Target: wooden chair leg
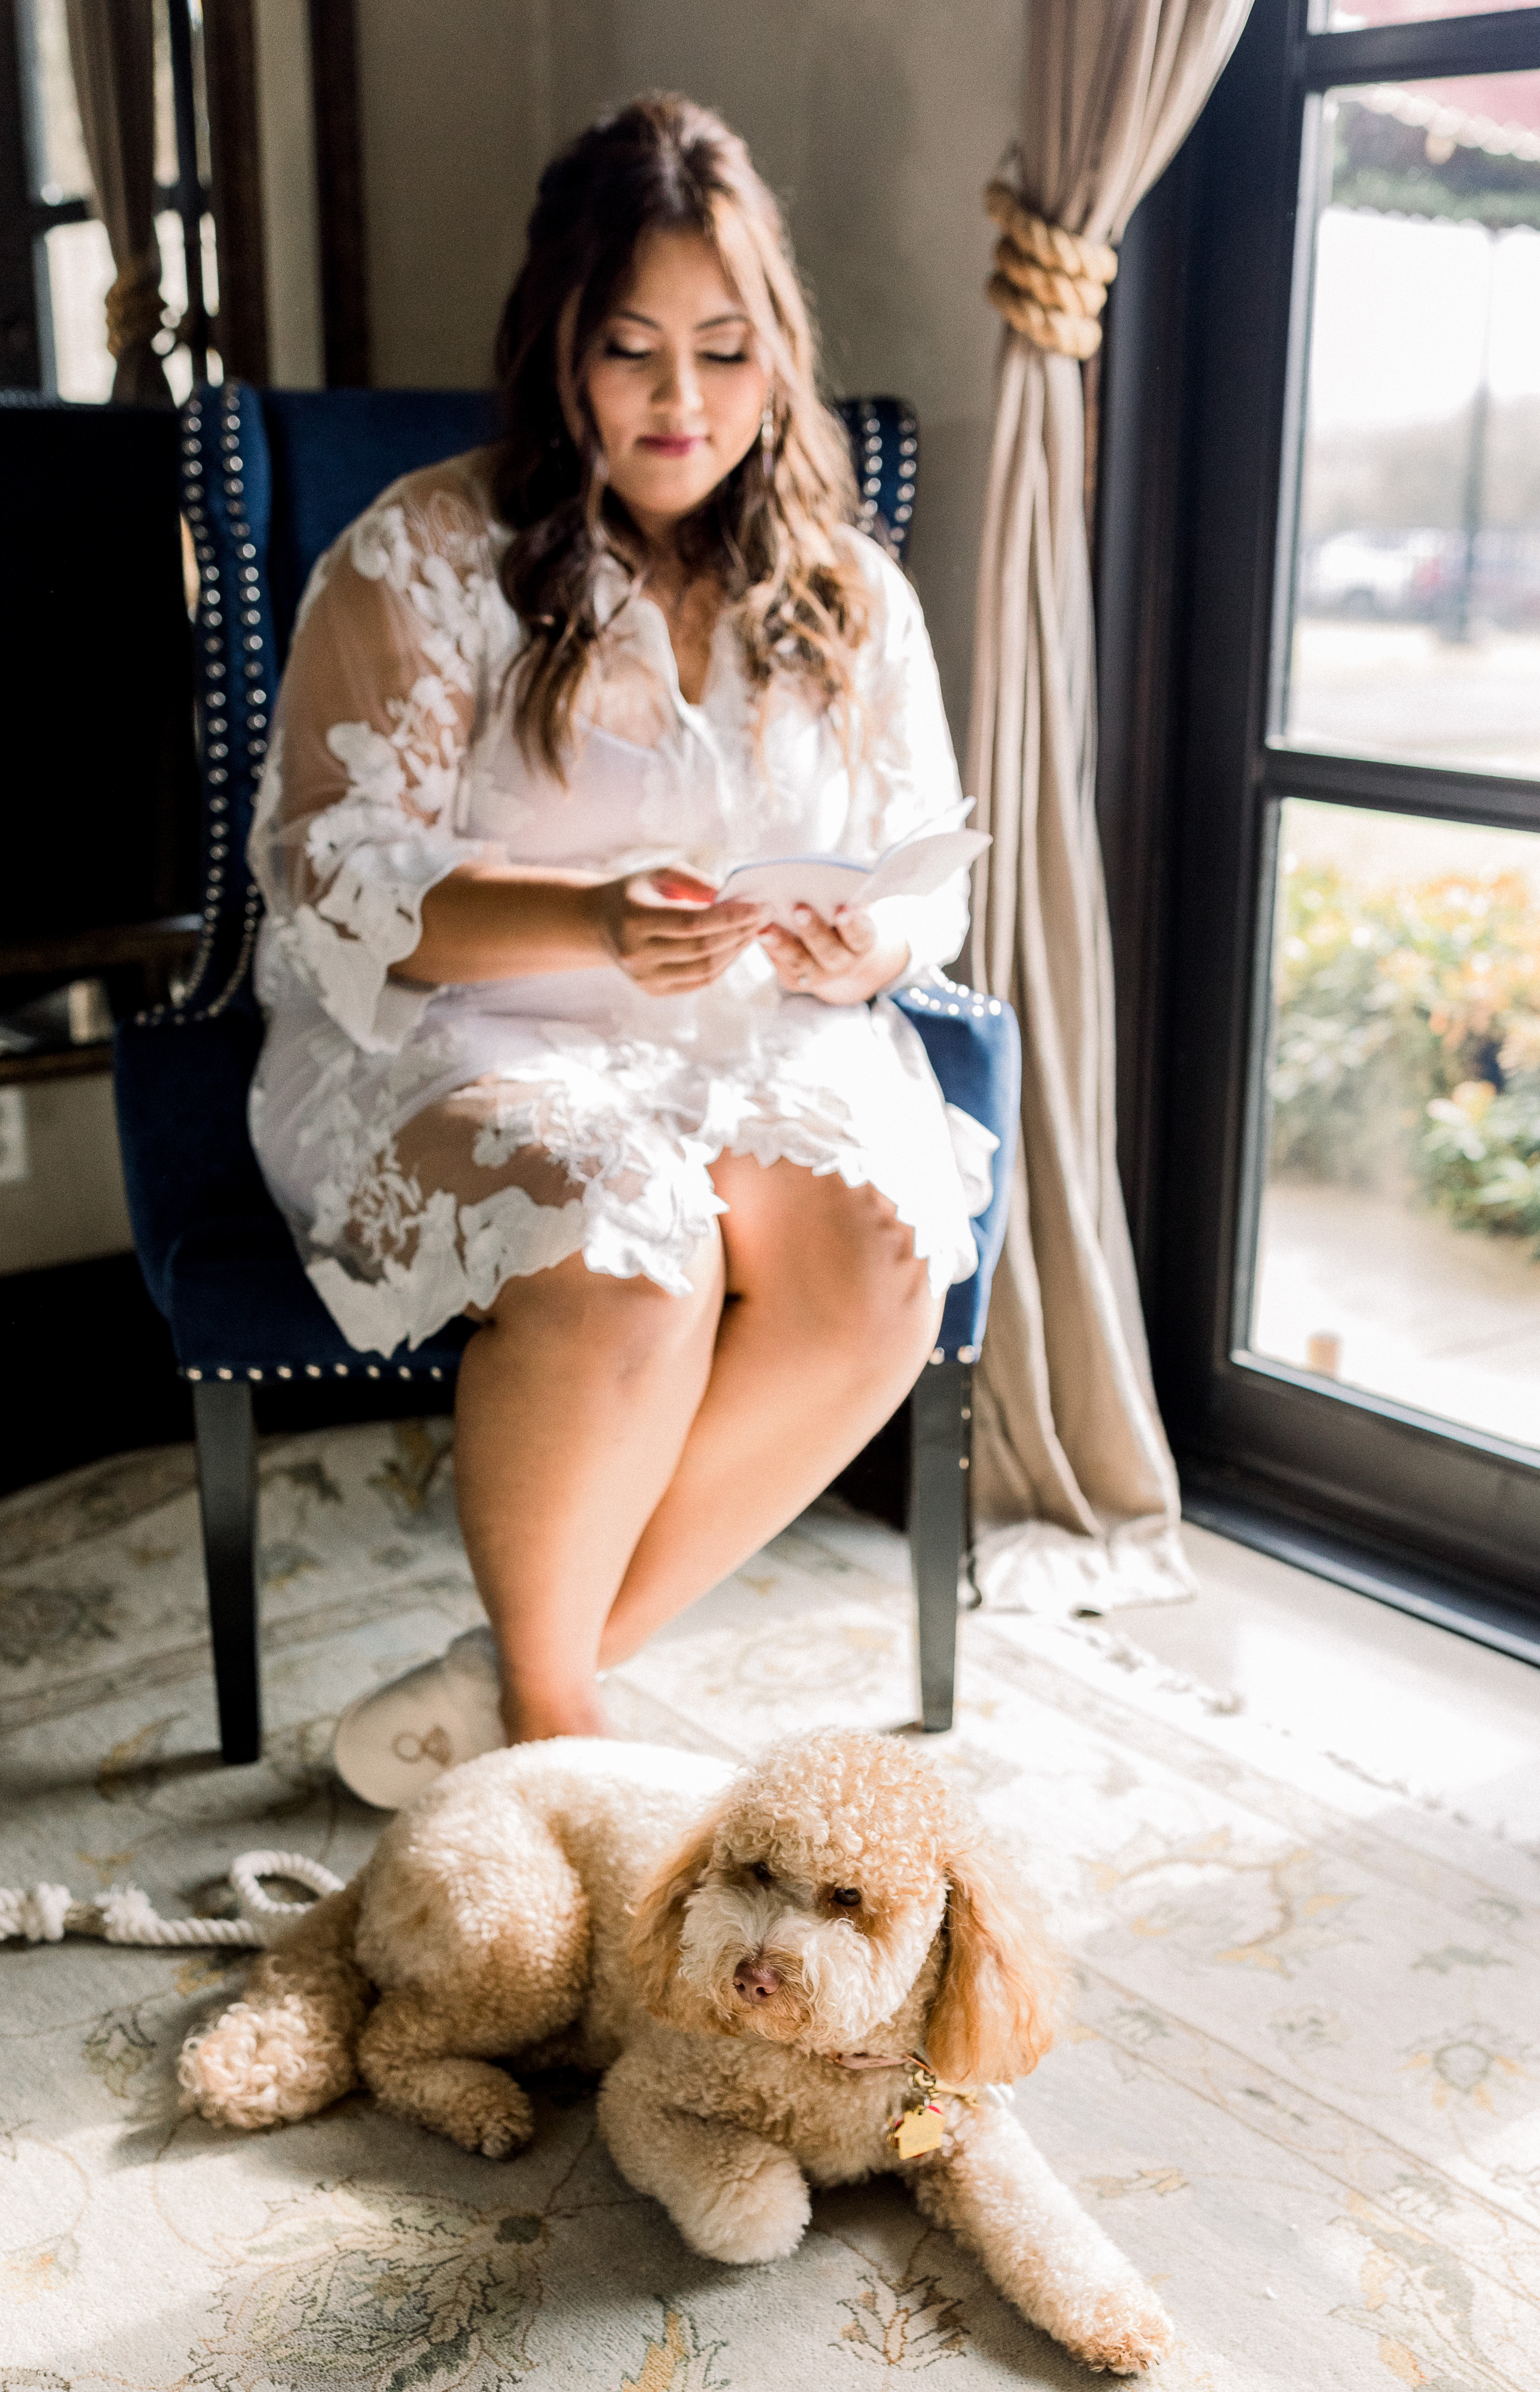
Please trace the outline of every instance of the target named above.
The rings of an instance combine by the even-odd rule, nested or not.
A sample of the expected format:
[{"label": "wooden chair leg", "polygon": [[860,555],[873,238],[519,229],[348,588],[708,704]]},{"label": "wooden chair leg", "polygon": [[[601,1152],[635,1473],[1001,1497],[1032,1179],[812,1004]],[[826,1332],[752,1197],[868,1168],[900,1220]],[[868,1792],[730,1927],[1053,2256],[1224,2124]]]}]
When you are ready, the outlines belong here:
[{"label": "wooden chair leg", "polygon": [[192,1388],[202,1535],[222,1758],[227,1764],[247,1763],[261,1757],[261,1729],[256,1568],[257,1474],[252,1390],[247,1384],[203,1380]]},{"label": "wooden chair leg", "polygon": [[922,1727],[927,1732],[945,1732],[953,1722],[959,1576],[969,1541],[972,1392],[972,1368],[962,1363],[935,1363],[924,1368],[910,1396],[912,1449],[909,1532],[916,1598]]}]

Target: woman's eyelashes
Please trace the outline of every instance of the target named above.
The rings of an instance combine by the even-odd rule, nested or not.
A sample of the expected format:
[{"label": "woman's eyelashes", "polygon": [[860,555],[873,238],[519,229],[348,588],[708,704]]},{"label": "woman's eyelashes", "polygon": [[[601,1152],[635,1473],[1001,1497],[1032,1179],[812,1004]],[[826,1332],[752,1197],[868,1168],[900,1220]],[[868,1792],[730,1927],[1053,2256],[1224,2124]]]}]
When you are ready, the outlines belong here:
[{"label": "woman's eyelashes", "polygon": [[[651,348],[629,346],[621,341],[612,338],[605,343],[604,355],[608,359],[640,364],[649,362],[658,353]],[[705,351],[697,353],[697,364],[737,368],[751,362],[748,349],[740,347],[731,352]]]}]

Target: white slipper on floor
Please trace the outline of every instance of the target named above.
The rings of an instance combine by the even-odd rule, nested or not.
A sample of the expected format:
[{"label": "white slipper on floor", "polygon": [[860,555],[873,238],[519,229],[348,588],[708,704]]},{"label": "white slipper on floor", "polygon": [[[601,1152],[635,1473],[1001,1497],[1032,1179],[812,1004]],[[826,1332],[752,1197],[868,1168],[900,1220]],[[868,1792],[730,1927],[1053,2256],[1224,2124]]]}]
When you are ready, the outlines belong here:
[{"label": "white slipper on floor", "polygon": [[499,1677],[491,1628],[482,1625],[459,1635],[439,1658],[422,1664],[351,1704],[339,1720],[333,1745],[333,1765],[345,1784],[364,1800],[382,1809],[399,1809],[450,1768],[503,1744],[504,1735],[499,1707]]}]

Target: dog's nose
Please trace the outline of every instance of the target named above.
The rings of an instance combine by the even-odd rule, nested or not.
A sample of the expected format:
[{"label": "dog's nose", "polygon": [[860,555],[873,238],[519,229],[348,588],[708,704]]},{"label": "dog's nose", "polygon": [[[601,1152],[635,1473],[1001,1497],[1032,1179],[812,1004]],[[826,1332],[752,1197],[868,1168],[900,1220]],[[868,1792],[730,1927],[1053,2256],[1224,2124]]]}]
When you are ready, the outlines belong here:
[{"label": "dog's nose", "polygon": [[746,1959],[738,1964],[734,1976],[735,1987],[740,1997],[748,2001],[765,2001],[780,1988],[782,1982],[780,1972],[762,1962],[754,1962]]}]

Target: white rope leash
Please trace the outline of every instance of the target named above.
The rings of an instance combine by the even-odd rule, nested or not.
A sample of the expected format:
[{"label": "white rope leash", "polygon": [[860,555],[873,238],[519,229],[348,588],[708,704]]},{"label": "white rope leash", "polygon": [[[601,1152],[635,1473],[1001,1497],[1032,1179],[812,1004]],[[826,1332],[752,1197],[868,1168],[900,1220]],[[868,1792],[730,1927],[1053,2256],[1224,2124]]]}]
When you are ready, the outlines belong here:
[{"label": "white rope leash", "polygon": [[264,1892],[259,1879],[281,1878],[307,1886],[319,1897],[340,1891],[345,1881],[307,1855],[261,1850],[238,1856],[228,1872],[241,1915],[237,1918],[161,1918],[141,1888],[117,1884],[97,1902],[77,1902],[64,1886],[41,1882],[29,1889],[0,1889],[0,1942],[20,1936],[30,1943],[60,1942],[67,1931],[94,1936],[116,1944],[168,1947],[262,1946],[277,1930],[311,1907],[307,1902],[281,1902]]}]

